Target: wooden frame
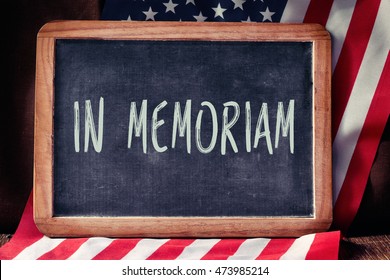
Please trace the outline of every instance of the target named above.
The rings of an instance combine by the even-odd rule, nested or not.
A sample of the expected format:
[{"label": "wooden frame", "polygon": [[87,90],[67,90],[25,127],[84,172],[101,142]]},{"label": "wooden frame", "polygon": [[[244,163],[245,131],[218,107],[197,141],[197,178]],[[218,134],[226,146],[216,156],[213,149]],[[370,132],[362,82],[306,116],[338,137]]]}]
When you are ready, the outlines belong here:
[{"label": "wooden frame", "polygon": [[[35,116],[34,173],[34,220],[40,231],[49,236],[55,237],[62,236],[153,237],[273,237],[295,236],[328,230],[332,219],[331,170],[331,142],[330,57],[330,36],[322,26],[313,24],[268,24],[246,23],[221,23],[143,22],[81,21],[60,21],[47,24],[40,30],[37,38]],[[264,217],[191,217],[187,218],[177,217],[53,217],[53,140],[54,72],[55,40],[68,38],[75,39],[95,39],[114,40],[118,39],[135,40],[179,40],[272,41],[313,42],[313,120],[314,126],[313,135],[314,209],[314,218]]]}]

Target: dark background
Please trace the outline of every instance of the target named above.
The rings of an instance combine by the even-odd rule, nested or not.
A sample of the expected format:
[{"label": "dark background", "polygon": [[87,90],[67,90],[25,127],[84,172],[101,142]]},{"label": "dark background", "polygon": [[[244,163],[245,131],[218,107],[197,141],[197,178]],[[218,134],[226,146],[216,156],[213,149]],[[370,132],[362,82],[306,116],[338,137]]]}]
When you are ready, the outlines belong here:
[{"label": "dark background", "polygon": [[99,19],[103,1],[93,0],[71,1],[65,0],[61,1],[35,0],[20,0],[16,1],[3,1],[2,8],[3,14],[7,14],[8,20],[4,19],[1,40],[2,44],[1,61],[2,72],[1,79],[0,128],[1,133],[0,142],[0,232],[11,233],[15,231],[28,198],[32,190],[34,123],[34,101],[36,37],[39,30],[44,24],[52,20],[69,19]]}]

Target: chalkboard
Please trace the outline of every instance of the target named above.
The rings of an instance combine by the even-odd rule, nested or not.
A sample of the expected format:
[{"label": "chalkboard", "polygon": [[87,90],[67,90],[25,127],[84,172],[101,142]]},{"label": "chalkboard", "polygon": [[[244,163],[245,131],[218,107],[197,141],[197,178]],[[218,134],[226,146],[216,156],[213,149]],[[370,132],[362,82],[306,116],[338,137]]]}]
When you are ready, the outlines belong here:
[{"label": "chalkboard", "polygon": [[[84,22],[83,29],[71,21],[49,23],[39,32],[37,54],[37,86],[35,182],[35,220],[41,231],[50,236],[219,236],[293,236],[328,228],[331,218],[330,194],[329,71],[329,36],[322,27],[316,25],[204,24]],[[52,124],[43,130],[40,126],[43,119]],[[293,30],[296,38],[290,37]]]}]

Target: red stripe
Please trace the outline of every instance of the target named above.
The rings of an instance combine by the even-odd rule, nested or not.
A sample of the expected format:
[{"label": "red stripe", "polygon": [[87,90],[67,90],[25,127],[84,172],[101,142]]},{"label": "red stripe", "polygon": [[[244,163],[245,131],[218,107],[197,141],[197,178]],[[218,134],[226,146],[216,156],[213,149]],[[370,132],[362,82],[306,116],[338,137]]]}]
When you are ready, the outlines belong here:
[{"label": "red stripe", "polygon": [[376,154],[380,139],[386,125],[390,112],[390,96],[389,92],[390,86],[390,53],[389,53],[380,79],[369,109],[365,122],[360,135],[355,149],[343,184],[334,208],[334,226],[339,229],[346,231],[354,219],[363,196],[368,177]]},{"label": "red stripe", "polygon": [[346,107],[357,76],[370,38],[380,4],[380,0],[357,0],[351,20],[339,58],[333,74],[332,87],[332,105],[333,119],[332,130],[333,140],[336,135]]},{"label": "red stripe", "polygon": [[79,238],[77,239],[67,239],[60,243],[57,247],[38,258],[38,260],[64,260],[68,258],[75,253],[75,252],[84,242],[88,240],[87,238]]},{"label": "red stripe", "polygon": [[337,260],[338,258],[340,238],[340,231],[335,231],[333,232],[319,233],[315,234],[315,237],[311,246],[306,256],[305,260]]},{"label": "red stripe", "polygon": [[304,23],[318,23],[324,26],[325,26],[328,19],[333,2],[333,0],[312,0],[309,5],[304,19]]},{"label": "red stripe", "polygon": [[245,240],[246,239],[223,239],[213,246],[209,252],[200,259],[205,260],[226,260],[228,257],[233,255],[238,249]]},{"label": "red stripe", "polygon": [[287,239],[271,239],[268,243],[267,245],[256,259],[261,260],[276,260],[280,258],[291,246],[294,243],[295,239],[289,239],[285,238]]},{"label": "red stripe", "polygon": [[171,239],[160,247],[151,255],[146,259],[149,260],[172,260],[177,258],[183,251],[187,246],[194,242],[194,240],[192,239]]},{"label": "red stripe", "polygon": [[131,251],[137,244],[141,239],[115,239],[114,241],[110,243],[107,247],[94,257],[93,260],[119,260],[121,259]]},{"label": "red stripe", "polygon": [[32,193],[31,193],[26,205],[20,222],[15,234],[9,242],[0,248],[0,259],[4,260],[13,259],[21,252],[26,248],[42,238],[43,234],[39,232],[34,222],[33,217],[33,210]]}]

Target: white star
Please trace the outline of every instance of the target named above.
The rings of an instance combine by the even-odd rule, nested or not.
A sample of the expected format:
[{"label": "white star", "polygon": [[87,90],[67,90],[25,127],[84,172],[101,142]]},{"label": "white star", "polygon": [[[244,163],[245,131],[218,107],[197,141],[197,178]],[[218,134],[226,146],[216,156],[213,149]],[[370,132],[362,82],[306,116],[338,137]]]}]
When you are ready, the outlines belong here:
[{"label": "white star", "polygon": [[154,21],[155,20],[154,17],[158,12],[153,12],[151,6],[148,11],[143,11],[143,12],[146,16],[146,17],[145,21],[149,20],[149,19]]},{"label": "white star", "polygon": [[132,21],[131,16],[130,18],[130,13],[127,19],[127,21]]},{"label": "white star", "polygon": [[260,12],[263,16],[263,20],[262,20],[263,22],[267,20],[270,20],[268,21],[272,22],[272,15],[276,14],[274,13],[276,12],[270,12],[267,6],[266,11],[262,12]]},{"label": "white star", "polygon": [[247,20],[243,20],[240,22],[252,22],[249,16],[248,16]]},{"label": "white star", "polygon": [[214,10],[215,14],[215,18],[219,16],[223,19],[224,19],[223,14],[226,10],[227,9],[222,8],[220,4],[220,2],[216,8],[211,8]]},{"label": "white star", "polygon": [[208,18],[204,16],[203,16],[201,11],[200,14],[197,16],[194,15],[193,17],[199,22],[203,22]]},{"label": "white star", "polygon": [[168,0],[170,1],[167,3],[163,3],[166,7],[166,11],[164,12],[168,13],[170,11],[174,13],[175,13],[175,8],[178,4],[173,3],[172,0]]},{"label": "white star", "polygon": [[189,4],[193,4],[195,7],[195,2],[194,1],[196,0],[186,0],[186,5]]},{"label": "white star", "polygon": [[245,0],[231,0],[234,4],[234,8],[232,9],[241,8],[239,9],[243,10],[243,4],[247,1]]}]

